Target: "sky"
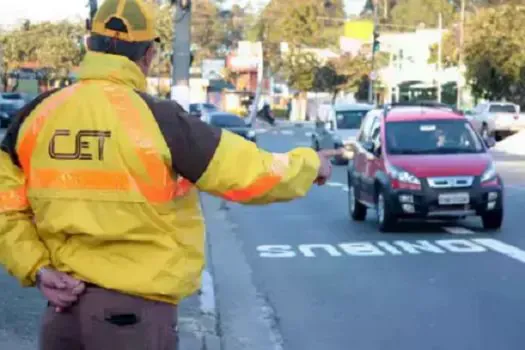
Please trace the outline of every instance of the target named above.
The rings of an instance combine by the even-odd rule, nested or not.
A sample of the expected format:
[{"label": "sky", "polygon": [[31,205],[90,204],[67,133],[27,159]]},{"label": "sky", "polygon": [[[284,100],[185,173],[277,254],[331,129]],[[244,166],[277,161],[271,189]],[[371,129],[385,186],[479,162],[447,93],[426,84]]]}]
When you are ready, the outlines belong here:
[{"label": "sky", "polygon": [[[9,26],[19,23],[23,19],[28,19],[34,22],[49,20],[51,21],[65,19],[87,18],[88,12],[88,0],[18,0],[14,1],[8,0],[0,0],[0,24],[2,27]],[[366,0],[344,0],[348,13],[359,13],[362,9]],[[250,2],[257,7],[263,6],[270,0],[229,0],[228,4],[240,3],[244,4]]]}]

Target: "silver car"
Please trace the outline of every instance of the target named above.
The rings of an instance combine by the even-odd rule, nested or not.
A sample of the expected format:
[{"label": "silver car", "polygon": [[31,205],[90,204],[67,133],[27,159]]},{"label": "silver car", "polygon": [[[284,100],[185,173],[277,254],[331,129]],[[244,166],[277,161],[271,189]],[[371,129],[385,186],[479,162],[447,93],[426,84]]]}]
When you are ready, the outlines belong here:
[{"label": "silver car", "polygon": [[472,124],[485,140],[493,136],[498,141],[508,136],[525,128],[525,119],[520,114],[520,107],[515,104],[507,102],[488,102],[479,104],[475,109],[473,115],[467,117],[471,122]]},{"label": "silver car", "polygon": [[346,164],[351,157],[352,144],[355,140],[361,125],[362,121],[368,112],[372,110],[375,106],[368,104],[339,104],[332,106],[331,110],[323,120],[317,120],[315,130],[312,136],[312,147],[316,150],[345,148],[346,152],[344,156],[334,159],[335,164]]}]

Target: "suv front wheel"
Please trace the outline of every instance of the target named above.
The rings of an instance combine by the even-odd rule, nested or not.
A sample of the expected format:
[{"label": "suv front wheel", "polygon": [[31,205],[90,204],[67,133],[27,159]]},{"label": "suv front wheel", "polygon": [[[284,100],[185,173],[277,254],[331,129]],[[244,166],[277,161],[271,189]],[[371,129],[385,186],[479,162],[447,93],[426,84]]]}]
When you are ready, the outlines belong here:
[{"label": "suv front wheel", "polygon": [[350,175],[348,177],[348,190],[349,188],[348,195],[349,209],[349,213],[352,219],[356,221],[364,221],[366,217],[367,211],[367,207],[360,202],[357,198],[355,190],[355,186],[352,183]]},{"label": "suv front wheel", "polygon": [[390,203],[386,194],[383,189],[379,189],[378,193],[376,197],[376,206],[377,218],[380,232],[392,232],[397,224],[397,218],[393,212],[392,212]]},{"label": "suv front wheel", "polygon": [[483,227],[486,230],[498,230],[501,228],[503,220],[503,209],[499,209],[499,210],[488,212],[482,215],[482,219]]}]

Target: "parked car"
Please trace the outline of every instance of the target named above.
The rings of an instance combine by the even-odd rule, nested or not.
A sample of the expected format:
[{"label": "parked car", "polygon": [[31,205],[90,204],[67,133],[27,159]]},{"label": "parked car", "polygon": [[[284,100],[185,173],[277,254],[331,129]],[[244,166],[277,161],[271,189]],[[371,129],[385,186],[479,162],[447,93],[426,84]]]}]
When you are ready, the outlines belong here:
[{"label": "parked car", "polygon": [[499,141],[505,137],[524,129],[525,129],[525,121],[520,114],[520,107],[516,104],[505,102],[489,102],[479,104],[474,111],[474,115],[470,118],[472,123],[483,138],[495,137],[496,141]]},{"label": "parked car", "polygon": [[241,136],[250,141],[256,143],[256,134],[252,127],[252,125],[240,117],[234,114],[225,112],[210,112],[203,117],[205,122],[211,125],[228,130]]},{"label": "parked car", "polygon": [[218,107],[212,104],[208,103],[193,103],[195,104],[190,104],[190,116],[192,116],[198,118],[202,118],[203,114],[207,114],[207,113],[219,111]]},{"label": "parked car", "polygon": [[348,196],[350,217],[360,222],[365,219],[368,209],[376,211],[380,231],[387,232],[395,229],[399,220],[404,218],[455,219],[471,216],[481,216],[484,229],[500,229],[503,219],[503,184],[488,149],[492,144],[486,144],[465,117],[449,110],[435,108],[394,106],[379,115],[369,114],[363,122],[358,136],[354,159],[348,163]]},{"label": "parked car", "polygon": [[5,92],[0,94],[0,102],[2,103],[6,103],[14,105],[17,110],[22,108],[26,103],[27,94],[16,92]]},{"label": "parked car", "polygon": [[5,92],[0,94],[0,127],[4,128],[8,126],[13,118],[17,113],[26,103],[26,97],[24,93],[11,92],[9,93]]},{"label": "parked car", "polygon": [[312,136],[312,148],[318,151],[324,149],[332,149],[345,148],[347,151],[344,156],[334,159],[335,164],[346,164],[352,156],[351,151],[351,145],[355,140],[363,119],[368,112],[372,110],[375,106],[368,104],[339,104],[331,107],[331,109],[324,115],[322,119],[317,121],[315,130]]}]

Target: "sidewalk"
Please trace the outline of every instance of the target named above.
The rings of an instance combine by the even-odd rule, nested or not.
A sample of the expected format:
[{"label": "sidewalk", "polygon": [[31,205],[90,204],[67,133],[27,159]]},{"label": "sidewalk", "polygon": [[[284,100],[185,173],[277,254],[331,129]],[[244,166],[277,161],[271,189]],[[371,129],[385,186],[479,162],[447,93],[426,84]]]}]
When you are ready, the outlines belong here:
[{"label": "sidewalk", "polygon": [[[208,277],[203,277],[203,288],[199,293],[188,298],[179,305],[178,318],[178,329],[179,341],[178,350],[221,350],[221,346],[220,339],[217,333],[217,319],[215,314],[214,303],[212,307],[207,306],[209,297],[205,289],[208,282],[204,282]],[[204,271],[204,276],[208,273]]]}]

